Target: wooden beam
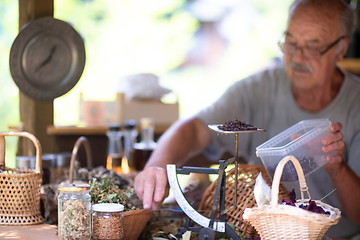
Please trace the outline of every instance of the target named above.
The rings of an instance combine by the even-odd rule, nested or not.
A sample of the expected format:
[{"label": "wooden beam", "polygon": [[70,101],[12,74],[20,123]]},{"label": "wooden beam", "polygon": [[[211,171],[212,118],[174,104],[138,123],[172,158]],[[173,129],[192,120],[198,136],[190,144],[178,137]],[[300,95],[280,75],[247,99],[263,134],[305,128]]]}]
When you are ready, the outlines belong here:
[{"label": "wooden beam", "polygon": [[[55,137],[47,134],[46,130],[48,125],[53,125],[53,118],[54,112],[53,105],[53,101],[37,101],[28,97],[20,91],[20,119],[22,123],[22,130],[31,133],[37,137],[41,144],[42,152],[47,153],[53,153],[55,149]],[[54,0],[19,0],[19,30],[27,23],[38,18],[49,16],[53,16],[54,10]],[[24,155],[31,156],[35,155],[35,147],[30,140],[19,138],[18,150],[17,155]]]}]

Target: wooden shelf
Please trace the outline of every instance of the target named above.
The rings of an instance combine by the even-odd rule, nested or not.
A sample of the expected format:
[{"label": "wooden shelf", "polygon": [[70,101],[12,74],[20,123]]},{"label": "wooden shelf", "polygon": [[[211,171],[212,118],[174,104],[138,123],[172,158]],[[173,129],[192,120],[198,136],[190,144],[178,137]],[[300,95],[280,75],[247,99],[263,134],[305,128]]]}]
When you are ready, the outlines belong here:
[{"label": "wooden shelf", "polygon": [[[50,135],[105,135],[107,130],[109,130],[109,126],[88,126],[84,127],[72,126],[56,126],[52,125],[47,127],[47,134]],[[168,124],[167,126],[163,125],[156,125],[154,129],[154,134],[161,134],[165,132],[170,126]],[[138,125],[137,130],[140,134],[141,129]]]}]

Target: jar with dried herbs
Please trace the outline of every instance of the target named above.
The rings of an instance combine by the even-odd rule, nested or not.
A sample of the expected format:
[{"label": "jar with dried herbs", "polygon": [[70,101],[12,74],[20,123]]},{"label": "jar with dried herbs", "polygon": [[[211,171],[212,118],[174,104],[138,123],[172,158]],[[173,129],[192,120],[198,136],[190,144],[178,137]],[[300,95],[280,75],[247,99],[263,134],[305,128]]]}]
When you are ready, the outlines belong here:
[{"label": "jar with dried herbs", "polygon": [[103,239],[122,240],[124,233],[124,220],[123,213],[124,207],[122,204],[112,203],[99,203],[101,204],[96,204],[92,206],[92,223],[91,234],[94,239]]},{"label": "jar with dried herbs", "polygon": [[60,184],[58,188],[59,192],[58,201],[58,234],[60,239],[65,240],[86,240],[90,239],[90,224],[91,216],[90,218],[91,204],[91,197],[89,193],[90,189],[90,184],[77,184],[63,183],[65,184]]}]

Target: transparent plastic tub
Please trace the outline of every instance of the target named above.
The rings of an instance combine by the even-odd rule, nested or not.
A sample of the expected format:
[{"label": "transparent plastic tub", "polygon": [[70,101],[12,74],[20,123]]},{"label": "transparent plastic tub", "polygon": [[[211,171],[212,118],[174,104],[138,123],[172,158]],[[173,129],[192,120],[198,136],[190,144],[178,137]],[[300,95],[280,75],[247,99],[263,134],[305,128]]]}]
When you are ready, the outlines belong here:
[{"label": "transparent plastic tub", "polygon": [[[331,134],[330,128],[331,122],[327,119],[315,119],[311,120],[307,120],[301,121],[277,135],[256,148],[256,154],[262,161],[271,179],[272,179],[276,168],[280,160],[286,156],[292,155],[298,159],[303,169],[305,176],[309,175],[321,167],[327,162],[326,160],[327,156],[334,155],[334,152],[326,153],[322,152],[322,138]],[[294,182],[298,180],[298,176],[292,162],[288,162],[285,166],[282,176],[281,182]]]}]

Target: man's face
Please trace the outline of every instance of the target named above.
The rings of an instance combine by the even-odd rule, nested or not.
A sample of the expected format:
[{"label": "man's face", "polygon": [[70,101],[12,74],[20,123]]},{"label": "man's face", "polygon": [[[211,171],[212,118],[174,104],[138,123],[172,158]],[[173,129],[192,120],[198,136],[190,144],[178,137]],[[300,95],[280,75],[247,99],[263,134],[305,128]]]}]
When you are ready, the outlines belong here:
[{"label": "man's face", "polygon": [[290,17],[285,35],[285,43],[293,44],[298,47],[296,51],[293,55],[284,55],[285,64],[287,73],[292,82],[294,88],[301,90],[308,90],[324,86],[330,80],[335,68],[335,65],[339,58],[338,48],[340,43],[337,44],[317,59],[310,59],[305,56],[301,48],[309,48],[321,51],[325,50],[328,46],[337,40],[340,36],[340,24],[333,12],[331,16],[327,16],[321,11],[302,7],[302,9],[297,9]]}]

